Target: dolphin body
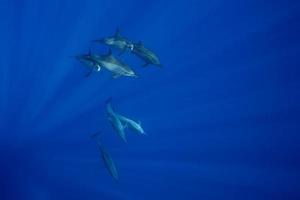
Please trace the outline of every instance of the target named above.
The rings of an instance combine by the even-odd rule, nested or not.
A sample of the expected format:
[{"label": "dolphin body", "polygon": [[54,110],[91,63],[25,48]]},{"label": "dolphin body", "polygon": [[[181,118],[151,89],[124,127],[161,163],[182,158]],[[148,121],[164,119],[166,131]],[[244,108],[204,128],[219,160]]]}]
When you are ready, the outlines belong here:
[{"label": "dolphin body", "polygon": [[117,78],[121,76],[136,77],[138,77],[135,73],[128,65],[117,59],[112,55],[111,48],[108,53],[106,55],[102,55],[92,54],[90,50],[88,54],[77,56],[76,57],[79,61],[85,64],[92,69],[88,75],[89,75],[94,71],[100,72],[99,71],[103,68],[104,68],[112,72],[113,74],[113,78]]},{"label": "dolphin body", "polygon": [[[102,144],[99,139],[96,139],[98,146],[99,149],[101,153],[101,156],[106,168],[109,172],[112,177],[117,181],[119,180],[119,177],[118,172],[113,160],[112,159],[109,153],[104,149]],[[90,137],[94,138],[99,134],[97,133],[93,135]]]},{"label": "dolphin body", "polygon": [[136,132],[140,134],[142,134],[146,135],[146,134],[142,127],[141,122],[137,122],[133,120],[130,119],[118,114],[118,117],[122,123],[126,125]]},{"label": "dolphin body", "polygon": [[117,114],[114,111],[111,105],[111,97],[110,99],[106,101],[106,109],[108,117],[108,119],[111,123],[113,127],[121,138],[126,142],[127,142],[126,138],[125,131],[124,131],[127,126],[126,125],[124,126],[121,121]]},{"label": "dolphin body", "polygon": [[131,52],[142,59],[146,63],[142,66],[144,67],[148,66],[150,64],[155,65],[161,67],[163,66],[160,63],[159,59],[156,54],[152,51],[146,48],[142,43],[143,42],[137,42],[139,43],[134,43]]},{"label": "dolphin body", "polygon": [[114,35],[109,37],[104,38],[96,40],[93,41],[96,42],[110,46],[115,47],[121,50],[120,54],[119,55],[123,54],[127,49],[132,50],[133,48],[133,42],[126,38],[121,36],[119,29],[117,29]]},{"label": "dolphin body", "polygon": [[95,60],[101,67],[105,68],[113,73],[113,78],[117,78],[121,76],[136,77],[138,77],[132,69],[126,64],[116,58],[112,55],[111,48],[108,53],[105,55],[92,55],[94,61]]}]

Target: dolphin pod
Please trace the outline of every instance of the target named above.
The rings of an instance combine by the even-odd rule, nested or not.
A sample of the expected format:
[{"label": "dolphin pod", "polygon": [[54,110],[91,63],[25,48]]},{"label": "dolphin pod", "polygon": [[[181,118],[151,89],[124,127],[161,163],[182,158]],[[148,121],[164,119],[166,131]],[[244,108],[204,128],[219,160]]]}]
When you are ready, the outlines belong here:
[{"label": "dolphin pod", "polygon": [[150,64],[162,67],[162,66],[158,57],[154,52],[149,49],[145,47],[141,41],[137,42],[133,42],[133,41],[121,36],[119,29],[117,29],[114,35],[115,36],[106,37],[101,39],[95,40],[93,41],[103,44],[120,49],[121,51],[119,55],[123,54],[127,51],[129,51],[134,54],[140,58],[145,62],[144,67],[150,65]]},{"label": "dolphin pod", "polygon": [[[121,35],[119,29],[117,29],[114,35],[106,37],[99,39],[93,40],[93,42],[108,46],[108,52],[100,54],[92,52],[90,48],[88,53],[75,56],[78,61],[87,67],[88,71],[86,77],[90,76],[93,73],[102,72],[104,69],[112,73],[112,78],[126,77],[137,78],[138,76],[131,66],[121,60],[120,56],[125,53],[129,52],[133,54],[139,58],[143,60],[144,64],[141,66],[145,67],[149,65],[154,65],[159,67],[163,67],[162,66],[158,57],[153,51],[145,47],[142,42],[135,42]],[[110,97],[105,103],[106,108],[106,112],[107,118],[111,125],[113,129],[122,140],[127,143],[126,132],[126,128],[130,129],[134,132],[141,135],[146,135],[146,132],[144,130],[140,121],[136,121],[128,117],[123,114],[116,112],[112,105],[112,98]],[[90,136],[96,140],[105,167],[114,180],[119,181],[119,176],[116,165],[107,150],[103,147],[102,142],[99,138],[99,132]],[[120,50],[118,57],[114,56],[111,48],[115,48]]]},{"label": "dolphin pod", "polygon": [[159,67],[163,67],[162,66],[158,57],[154,52],[149,49],[145,47],[141,41],[137,42],[133,42],[133,41],[122,36],[121,35],[118,28],[113,36],[106,37],[98,39],[92,41],[98,43],[105,45],[109,47],[109,52],[106,54],[92,54],[90,49],[88,54],[84,54],[76,56],[75,55],[76,59],[90,69],[86,76],[90,76],[94,72],[100,72],[104,68],[113,73],[112,77],[117,78],[123,76],[132,77],[136,78],[138,76],[131,67],[118,58],[114,57],[110,48],[116,48],[120,50],[119,57],[123,54],[128,51],[135,55],[143,60],[144,64],[141,66],[145,67],[149,65],[154,65]]},{"label": "dolphin pod", "polygon": [[[107,117],[115,131],[124,142],[127,142],[125,130],[126,128],[130,128],[131,129],[135,132],[142,135],[147,135],[142,127],[141,122],[137,122],[122,115],[116,112],[112,106],[111,100],[113,99],[111,97],[105,102],[106,106],[106,109]],[[115,164],[113,160],[107,150],[103,147],[102,142],[99,138],[99,132],[96,133],[90,136],[95,139],[96,139],[99,150],[100,150],[102,159],[106,168],[111,176],[117,181],[119,180],[119,177],[117,169]]]}]

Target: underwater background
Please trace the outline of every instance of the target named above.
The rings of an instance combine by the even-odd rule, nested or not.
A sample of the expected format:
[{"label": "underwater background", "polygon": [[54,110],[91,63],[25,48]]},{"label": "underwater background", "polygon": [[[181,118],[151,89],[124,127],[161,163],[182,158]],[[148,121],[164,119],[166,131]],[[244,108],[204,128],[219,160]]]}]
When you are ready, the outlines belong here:
[{"label": "underwater background", "polygon": [[[1,43],[0,64],[0,200],[121,199],[127,200],[184,199],[300,199],[300,89],[299,69],[300,57],[300,1],[218,0],[207,1],[193,0],[153,1],[95,0],[78,1],[68,0],[39,1],[35,0],[0,0],[0,39]],[[117,26],[123,35],[136,41],[140,40],[158,55],[163,65],[162,69],[154,66],[142,67],[143,62],[129,53],[120,57],[138,73],[139,78],[123,77],[114,80],[108,70],[85,78],[86,68],[72,56],[88,52],[90,47],[93,52],[104,53],[108,50],[106,46],[93,44],[91,40],[115,34]],[[121,140],[109,124],[105,110],[105,101],[112,96],[114,106],[118,111],[142,122],[147,136],[127,133],[127,144]],[[114,160],[119,172],[120,179],[117,183],[109,174],[103,164],[97,144],[89,135],[101,130],[101,140]]]}]

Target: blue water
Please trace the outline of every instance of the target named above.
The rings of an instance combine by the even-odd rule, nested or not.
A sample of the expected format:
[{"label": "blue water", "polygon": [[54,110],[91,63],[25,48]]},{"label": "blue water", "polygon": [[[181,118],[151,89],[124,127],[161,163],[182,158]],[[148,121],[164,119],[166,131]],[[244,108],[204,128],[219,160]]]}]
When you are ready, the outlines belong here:
[{"label": "blue water", "polygon": [[[77,1],[69,0],[38,1],[2,0],[0,4],[0,39],[1,43],[0,62],[0,200],[81,200],[112,199],[137,200],[178,199],[205,200],[216,199],[220,200],[300,199],[300,89],[300,36],[300,1],[241,1],[237,0],[225,1],[175,0],[171,1],[155,0],[150,1],[98,0]],[[128,53],[120,58],[132,66],[140,77],[136,79],[125,77],[113,79],[108,71],[86,77],[86,68],[71,56],[87,52],[89,48],[98,53],[106,53],[107,47],[91,43],[92,40],[113,34],[118,26],[123,35],[136,41],[140,40],[158,55],[164,68],[152,66],[142,68],[143,61]],[[128,131],[126,144],[109,125],[105,111],[105,99],[113,97],[113,103],[116,110],[141,122],[148,136],[141,136]],[[96,143],[89,135],[101,130],[101,140],[117,165],[120,178],[118,183],[111,177],[104,166]]]}]

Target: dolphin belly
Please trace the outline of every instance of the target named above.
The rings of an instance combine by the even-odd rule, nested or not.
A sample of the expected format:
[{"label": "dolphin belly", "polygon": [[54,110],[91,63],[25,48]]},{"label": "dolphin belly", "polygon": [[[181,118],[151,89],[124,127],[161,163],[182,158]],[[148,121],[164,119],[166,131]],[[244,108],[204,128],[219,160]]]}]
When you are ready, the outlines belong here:
[{"label": "dolphin belly", "polygon": [[103,62],[103,66],[107,69],[115,74],[121,75],[125,75],[125,77],[127,73],[128,75],[128,70],[127,70],[123,67],[117,64],[108,62]]}]

